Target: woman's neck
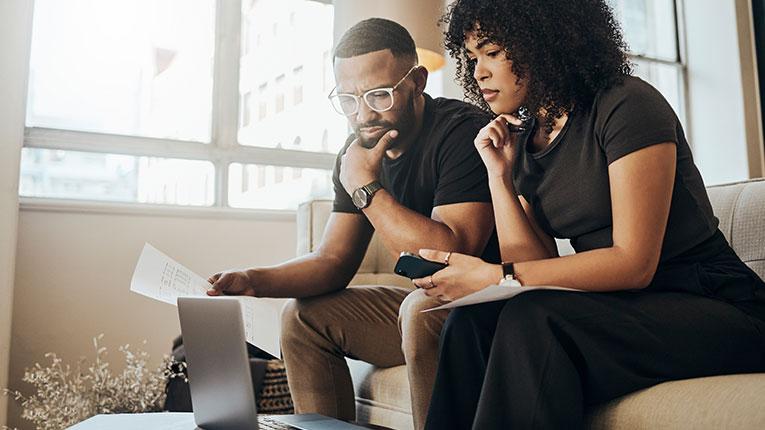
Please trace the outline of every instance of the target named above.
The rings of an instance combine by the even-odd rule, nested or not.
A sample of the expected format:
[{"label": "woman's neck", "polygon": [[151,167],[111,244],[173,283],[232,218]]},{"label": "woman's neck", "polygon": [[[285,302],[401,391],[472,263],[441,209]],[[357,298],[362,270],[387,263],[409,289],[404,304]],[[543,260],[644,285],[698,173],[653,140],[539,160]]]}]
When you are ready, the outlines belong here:
[{"label": "woman's neck", "polygon": [[569,117],[568,112],[559,118],[553,120],[552,131],[548,133],[548,124],[543,112],[537,119],[537,124],[532,141],[532,147],[534,152],[539,152],[543,150],[552,143],[559,134],[565,125]]}]

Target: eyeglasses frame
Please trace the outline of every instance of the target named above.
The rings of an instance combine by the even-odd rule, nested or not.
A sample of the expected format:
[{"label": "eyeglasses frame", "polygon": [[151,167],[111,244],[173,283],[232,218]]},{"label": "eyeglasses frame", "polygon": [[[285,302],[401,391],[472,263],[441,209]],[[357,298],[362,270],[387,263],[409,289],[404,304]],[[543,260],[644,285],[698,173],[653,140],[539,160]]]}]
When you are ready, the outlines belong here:
[{"label": "eyeglasses frame", "polygon": [[[360,96],[349,93],[335,93],[337,86],[334,87],[327,97],[334,109],[337,113],[345,116],[349,116],[357,114],[361,105],[360,99],[372,110],[379,113],[389,111],[395,104],[394,92],[406,79],[413,71],[422,66],[415,65],[394,85],[391,87],[384,87],[371,89],[365,92]],[[377,109],[371,106],[366,100],[366,96],[377,91],[386,91],[390,96],[392,101],[390,107],[383,109]],[[332,97],[342,96],[352,96],[356,103],[356,107],[354,111],[350,113],[341,112],[336,108],[334,103],[332,103]]]}]

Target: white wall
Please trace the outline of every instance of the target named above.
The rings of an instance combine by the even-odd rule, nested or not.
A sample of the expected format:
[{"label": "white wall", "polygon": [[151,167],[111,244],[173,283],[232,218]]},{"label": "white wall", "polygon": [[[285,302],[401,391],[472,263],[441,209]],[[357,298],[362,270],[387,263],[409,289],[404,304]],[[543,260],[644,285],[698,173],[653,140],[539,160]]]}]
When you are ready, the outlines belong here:
[{"label": "white wall", "polygon": [[[8,373],[13,293],[13,283],[17,237],[19,160],[23,134],[27,74],[33,1],[2,1],[0,5],[0,72],[0,389],[8,385]],[[6,398],[0,395],[0,427],[6,423]]]},{"label": "white wall", "polygon": [[[282,216],[254,219],[244,215],[219,214],[182,216],[178,213],[128,211],[124,213],[104,213],[103,209],[81,211],[77,209],[51,210],[50,206],[22,205],[19,224],[10,372],[10,383],[13,388],[29,388],[21,380],[24,369],[37,362],[46,363],[45,352],[55,352],[67,362],[74,363],[81,355],[93,360],[92,338],[100,333],[106,334],[103,344],[109,348],[109,356],[118,368],[122,358],[116,347],[123,344],[137,345],[144,339],[149,342],[144,348],[156,362],[170,350],[170,343],[179,332],[176,308],[129,292],[129,285],[133,269],[144,242],[148,241],[203,277],[225,268],[273,264],[294,256],[296,242],[294,217]],[[20,408],[13,403],[9,408],[9,425],[28,428],[29,424],[18,419]]]},{"label": "white wall", "polygon": [[[689,123],[686,127],[696,162],[707,185],[740,180],[760,175],[762,140],[756,103],[750,102],[758,97],[755,72],[752,59],[751,18],[746,7],[737,14],[737,8],[749,2],[744,0],[687,0],[685,4],[686,47],[688,74],[688,113]],[[755,158],[757,153],[748,149],[748,145],[755,147],[759,144],[759,160]]]}]

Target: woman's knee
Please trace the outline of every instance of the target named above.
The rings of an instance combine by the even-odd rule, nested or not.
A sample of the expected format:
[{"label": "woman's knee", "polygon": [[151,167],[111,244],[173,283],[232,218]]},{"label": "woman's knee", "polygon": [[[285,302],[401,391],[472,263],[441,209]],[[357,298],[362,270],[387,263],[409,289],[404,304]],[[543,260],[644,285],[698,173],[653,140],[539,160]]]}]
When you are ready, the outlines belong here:
[{"label": "woman's knee", "polygon": [[542,290],[527,292],[508,300],[499,315],[496,330],[506,332],[515,331],[522,335],[541,336],[550,325],[565,318],[565,309],[571,302],[566,296],[570,293],[561,293],[560,291]]},{"label": "woman's knee", "polygon": [[497,318],[505,302],[491,302],[474,305],[460,307],[453,309],[445,321],[442,333],[442,340],[453,337],[459,341],[460,338],[465,339],[466,336],[472,336],[476,333],[484,333],[493,332],[497,322]]}]

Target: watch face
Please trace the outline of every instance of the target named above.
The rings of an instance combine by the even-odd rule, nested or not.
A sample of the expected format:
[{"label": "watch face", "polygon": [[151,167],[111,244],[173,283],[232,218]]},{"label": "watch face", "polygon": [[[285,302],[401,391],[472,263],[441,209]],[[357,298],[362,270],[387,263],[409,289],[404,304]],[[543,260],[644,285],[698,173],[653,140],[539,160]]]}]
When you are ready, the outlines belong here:
[{"label": "watch face", "polygon": [[367,206],[368,199],[368,195],[366,191],[362,188],[357,188],[354,192],[352,196],[352,200],[355,206],[360,209]]}]

